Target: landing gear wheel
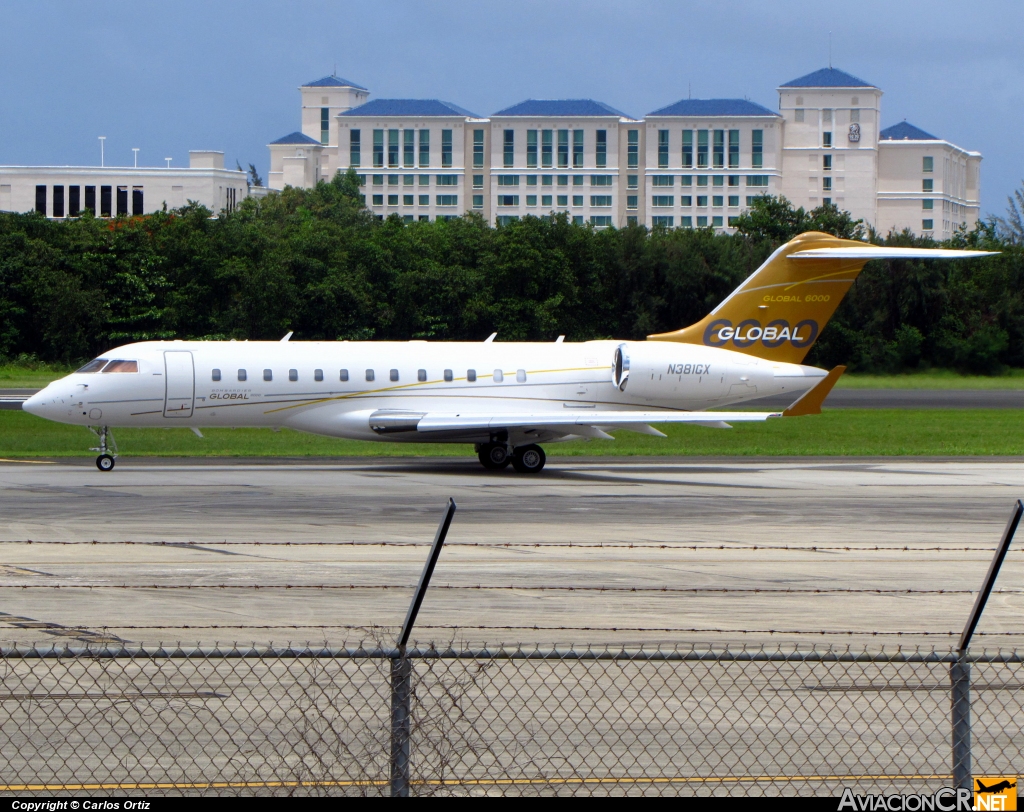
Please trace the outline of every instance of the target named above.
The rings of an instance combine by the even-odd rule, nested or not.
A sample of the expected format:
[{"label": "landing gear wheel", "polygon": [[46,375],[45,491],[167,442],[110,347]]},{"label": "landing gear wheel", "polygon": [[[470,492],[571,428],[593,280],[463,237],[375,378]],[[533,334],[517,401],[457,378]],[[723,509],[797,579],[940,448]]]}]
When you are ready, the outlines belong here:
[{"label": "landing gear wheel", "polygon": [[516,471],[520,473],[539,473],[543,468],[546,462],[546,454],[540,446],[532,444],[525,446],[515,448],[512,458],[512,464]]},{"label": "landing gear wheel", "polygon": [[115,463],[114,457],[109,454],[100,454],[96,460],[96,465],[99,470],[104,472],[113,470]]},{"label": "landing gear wheel", "polygon": [[478,457],[481,463],[486,469],[493,470],[501,470],[508,466],[512,459],[512,455],[508,453],[508,448],[505,444],[499,443],[489,443],[482,446],[478,452]]}]

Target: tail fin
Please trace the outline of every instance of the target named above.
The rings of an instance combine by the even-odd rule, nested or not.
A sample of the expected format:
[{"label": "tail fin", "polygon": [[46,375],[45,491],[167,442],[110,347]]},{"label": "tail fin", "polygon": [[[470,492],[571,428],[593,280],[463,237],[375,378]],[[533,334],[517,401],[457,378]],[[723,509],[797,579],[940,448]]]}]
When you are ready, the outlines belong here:
[{"label": "tail fin", "polygon": [[673,341],[727,348],[772,361],[801,363],[866,263],[871,259],[900,258],[936,259],[982,256],[993,252],[940,249],[890,248],[842,239],[821,232],[806,232],[777,249],[767,261],[700,322],[678,331],[647,336],[649,340]]}]

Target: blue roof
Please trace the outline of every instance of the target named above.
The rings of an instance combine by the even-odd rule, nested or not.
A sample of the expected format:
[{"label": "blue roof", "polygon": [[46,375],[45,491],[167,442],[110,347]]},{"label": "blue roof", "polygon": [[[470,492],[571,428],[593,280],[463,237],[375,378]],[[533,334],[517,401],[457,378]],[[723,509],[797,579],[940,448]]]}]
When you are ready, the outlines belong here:
[{"label": "blue roof", "polygon": [[306,135],[299,131],[295,131],[270,143],[273,145],[294,144],[296,145],[303,144],[322,145],[320,142]]},{"label": "blue roof", "polygon": [[915,140],[936,141],[941,140],[936,137],[904,121],[882,130],[879,136],[880,140]]},{"label": "blue roof", "polygon": [[783,84],[781,87],[812,87],[816,88],[875,87],[869,83],[840,70],[832,68],[823,68]]},{"label": "blue roof", "polygon": [[345,116],[389,116],[402,117],[425,116],[441,117],[452,116],[478,118],[475,114],[452,103],[435,99],[375,99],[338,115]]},{"label": "blue roof", "polygon": [[350,87],[362,90],[367,90],[367,88],[337,76],[331,75],[320,79],[303,84],[302,87]]},{"label": "blue roof", "polygon": [[703,117],[726,116],[767,116],[778,117],[778,114],[756,103],[743,99],[685,99],[647,114],[651,116],[682,116]]},{"label": "blue roof", "polygon": [[589,99],[528,99],[492,114],[497,117],[505,116],[540,117],[607,117],[611,116],[630,118],[627,114],[615,109],[604,103]]}]

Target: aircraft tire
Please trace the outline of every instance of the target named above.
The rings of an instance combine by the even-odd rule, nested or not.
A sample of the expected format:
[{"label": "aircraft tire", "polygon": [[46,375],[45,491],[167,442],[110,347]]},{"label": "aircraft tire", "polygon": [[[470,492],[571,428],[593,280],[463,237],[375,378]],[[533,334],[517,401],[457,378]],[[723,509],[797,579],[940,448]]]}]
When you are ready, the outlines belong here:
[{"label": "aircraft tire", "polygon": [[99,470],[105,472],[113,470],[115,464],[115,460],[113,456],[109,454],[101,454],[96,459],[96,465]]},{"label": "aircraft tire", "polygon": [[517,472],[527,474],[533,474],[538,473],[544,468],[546,461],[546,454],[540,446],[532,444],[516,448],[512,456],[512,465]]},{"label": "aircraft tire", "polygon": [[489,443],[482,446],[478,453],[478,457],[482,465],[489,470],[501,470],[508,466],[512,459],[512,455],[508,453],[507,446],[499,443]]}]

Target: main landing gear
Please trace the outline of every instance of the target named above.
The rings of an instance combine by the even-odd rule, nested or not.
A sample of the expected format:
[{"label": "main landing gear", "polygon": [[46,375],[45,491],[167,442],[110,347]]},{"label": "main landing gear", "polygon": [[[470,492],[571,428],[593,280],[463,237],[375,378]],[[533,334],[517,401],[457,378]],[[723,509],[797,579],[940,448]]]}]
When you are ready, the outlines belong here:
[{"label": "main landing gear", "polygon": [[99,447],[90,448],[91,451],[96,451],[100,452],[96,460],[96,465],[99,470],[105,472],[113,470],[118,453],[116,442],[113,437],[107,426],[101,426],[98,431],[90,426],[89,429],[96,435],[99,440]]},{"label": "main landing gear", "polygon": [[506,443],[498,442],[492,442],[478,446],[478,457],[482,465],[489,470],[500,470],[505,468],[511,463],[516,472],[529,474],[538,473],[543,469],[546,462],[546,454],[540,446],[533,444],[511,448]]}]

